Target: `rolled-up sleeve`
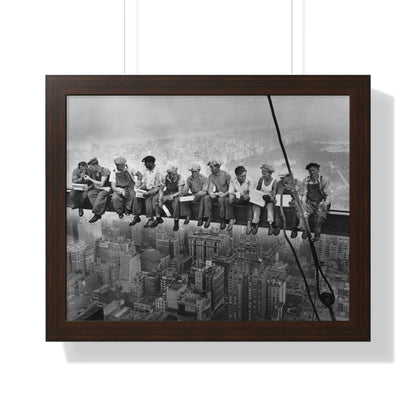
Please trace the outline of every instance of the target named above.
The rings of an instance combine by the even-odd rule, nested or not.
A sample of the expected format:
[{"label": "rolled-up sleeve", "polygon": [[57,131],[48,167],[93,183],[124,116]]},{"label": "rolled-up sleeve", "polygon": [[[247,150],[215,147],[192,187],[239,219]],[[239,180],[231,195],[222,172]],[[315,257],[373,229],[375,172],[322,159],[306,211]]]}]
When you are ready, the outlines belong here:
[{"label": "rolled-up sleeve", "polygon": [[322,193],[323,193],[325,197],[325,201],[327,205],[331,204],[332,202],[332,188],[328,179],[324,178],[323,177],[322,183],[323,187],[322,188]]}]

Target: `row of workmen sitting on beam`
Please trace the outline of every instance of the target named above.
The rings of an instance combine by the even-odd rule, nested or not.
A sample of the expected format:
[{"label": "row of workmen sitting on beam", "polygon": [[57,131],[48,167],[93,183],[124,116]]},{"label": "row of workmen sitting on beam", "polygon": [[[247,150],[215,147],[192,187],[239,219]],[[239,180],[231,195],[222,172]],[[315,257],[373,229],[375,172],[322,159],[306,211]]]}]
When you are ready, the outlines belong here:
[{"label": "row of workmen sitting on beam", "polygon": [[281,175],[279,180],[273,178],[274,167],[266,163],[261,166],[261,175],[257,182],[253,182],[247,175],[247,171],[242,165],[235,168],[233,177],[221,168],[221,162],[212,159],[208,163],[211,173],[207,178],[200,173],[201,167],[195,163],[189,167],[190,175],[186,180],[178,172],[178,166],[169,166],[164,174],[157,168],[154,156],[146,156],[142,161],[144,165],[144,173],[128,167],[125,157],[117,157],[114,161],[116,167],[113,171],[101,166],[95,157],[88,162],[80,162],[72,175],[73,188],[71,192],[73,208],[79,208],[79,216],[83,215],[84,203],[88,198],[92,206],[93,217],[88,222],[93,223],[99,220],[105,212],[110,196],[115,210],[121,219],[126,214],[133,214],[133,220],[128,225],[132,226],[141,221],[140,215],[144,203],[147,221],[144,227],[156,227],[163,222],[162,212],[166,205],[171,208],[174,221],[174,231],[179,230],[179,217],[186,217],[184,224],[190,223],[190,199],[198,204],[198,226],[209,227],[212,219],[212,202],[217,201],[219,206],[220,228],[231,231],[236,220],[234,209],[235,205],[246,206],[248,220],[246,234],[257,234],[260,219],[261,207],[265,206],[269,226],[268,235],[278,235],[283,225],[283,220],[279,200],[281,194],[291,195],[292,199],[290,205],[296,207],[293,219],[291,237],[296,238],[298,225],[302,231],[302,237],[307,239],[307,233],[300,218],[301,213],[293,198],[293,191],[298,192],[306,220],[311,214],[315,214],[314,237],[318,239],[331,202],[331,192],[329,181],[319,174],[320,165],[312,162],[305,167],[310,173],[301,183],[287,174]]}]

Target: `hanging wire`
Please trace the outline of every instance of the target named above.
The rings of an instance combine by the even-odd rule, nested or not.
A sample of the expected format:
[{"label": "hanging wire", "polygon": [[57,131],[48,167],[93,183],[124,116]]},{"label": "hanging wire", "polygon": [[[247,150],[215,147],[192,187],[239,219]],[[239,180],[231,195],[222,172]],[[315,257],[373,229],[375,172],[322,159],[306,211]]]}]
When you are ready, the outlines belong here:
[{"label": "hanging wire", "polygon": [[[315,274],[318,296],[322,304],[329,310],[332,320],[335,322],[336,318],[332,307],[335,301],[335,297],[334,292],[330,284],[322,270],[321,266],[311,233],[308,219],[305,215],[304,210],[297,191],[294,188],[292,195],[299,211],[301,220],[307,233],[307,236],[313,259],[315,266]],[[290,164],[282,138],[278,122],[276,117],[272,100],[270,95],[267,95],[268,100],[276,129],[280,145],[289,174],[291,186],[294,186],[295,182],[293,174],[291,169]],[[321,275],[326,284],[329,289],[329,292],[321,292],[319,282],[320,278],[319,275]],[[310,296],[309,298],[315,310],[315,307]],[[299,267],[300,266],[296,255],[295,257]],[[285,231],[285,237],[287,241],[289,241]],[[302,276],[304,276],[303,270],[300,268]],[[289,243],[293,252],[294,250],[291,244]],[[286,218],[283,216],[284,222]],[[309,294],[309,287],[308,290],[308,296]],[[307,287],[307,282],[305,281]]]},{"label": "hanging wire", "polygon": [[306,289],[310,304],[311,304],[315,316],[318,321],[322,321],[321,320],[317,311],[316,308],[315,304],[312,299],[306,277],[299,260],[296,251],[286,233],[286,219],[285,214],[283,208],[283,192],[280,197],[280,211],[282,216],[283,222],[283,234],[285,238],[291,249],[296,261],[298,267],[303,279]]}]

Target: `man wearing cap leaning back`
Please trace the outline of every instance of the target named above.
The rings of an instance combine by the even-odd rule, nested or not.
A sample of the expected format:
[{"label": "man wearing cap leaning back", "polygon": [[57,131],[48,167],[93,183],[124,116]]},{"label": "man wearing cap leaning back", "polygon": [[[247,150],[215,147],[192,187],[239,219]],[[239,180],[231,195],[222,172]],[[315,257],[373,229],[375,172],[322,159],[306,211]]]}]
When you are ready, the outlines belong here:
[{"label": "man wearing cap leaning back", "polygon": [[[157,168],[155,164],[156,159],[152,156],[147,156],[141,160],[145,166],[145,170],[143,174],[141,183],[136,190],[136,195],[140,190],[145,191],[141,194],[145,202],[147,222],[143,228],[156,227],[159,223],[163,223],[162,217],[158,216],[155,220],[153,216],[160,199],[159,191],[163,190],[163,176]],[[140,213],[140,210],[138,198],[136,196],[133,206],[133,211],[135,215],[134,223],[139,222],[137,219]],[[130,225],[135,225],[131,223]]]},{"label": "man wearing cap leaning back", "polygon": [[229,192],[230,214],[231,219],[227,230],[231,231],[233,226],[235,222],[234,205],[237,204],[243,205],[246,207],[247,219],[247,225],[246,234],[250,234],[252,230],[252,225],[251,225],[253,214],[253,208],[250,202],[250,197],[249,193],[252,182],[251,178],[247,176],[247,172],[246,168],[242,166],[239,166],[235,168],[234,172],[236,176],[231,181]]},{"label": "man wearing cap leaning back", "polygon": [[[279,175],[281,179],[277,182],[277,189],[276,200],[280,202],[280,195],[289,195],[292,197],[289,203],[290,208],[296,206],[293,195],[294,191],[299,192],[301,188],[299,181],[294,177],[293,184],[289,174],[290,173],[286,173]],[[283,226],[283,219],[279,204],[275,210],[275,222],[276,226],[274,232],[275,235],[279,235],[280,231]],[[297,234],[297,230],[296,229],[298,224],[296,215],[293,214],[291,224],[289,225],[292,229],[292,233],[290,237],[295,238]]]},{"label": "man wearing cap leaning back", "polygon": [[[303,180],[301,196],[301,200],[306,221],[308,221],[310,215],[315,214],[316,218],[314,226],[314,240],[318,241],[320,237],[321,228],[326,219],[327,212],[330,206],[332,199],[332,189],[331,191],[329,180],[319,174],[320,166],[318,163],[312,162],[307,165],[305,169],[309,171],[309,175]],[[302,235],[303,240],[307,238],[307,232],[304,227],[303,221],[300,222],[300,228],[303,230]],[[300,221],[300,214],[298,209],[297,212],[297,220]],[[296,234],[292,233],[292,239]]]},{"label": "man wearing cap leaning back", "polygon": [[[208,192],[212,200],[218,200],[220,221],[220,229],[222,230],[226,228],[226,219],[230,219],[229,190],[231,179],[230,174],[220,169],[222,163],[217,160],[210,160],[207,165],[210,167],[211,173],[208,179]],[[212,210],[209,208],[208,218],[204,225],[205,229],[209,227],[212,217]]]},{"label": "man wearing cap leaning back", "polygon": [[[208,179],[200,173],[201,168],[199,164],[193,163],[189,169],[191,175],[186,179],[185,186],[182,193],[185,197],[190,192],[193,196],[195,201],[198,202],[198,226],[202,226],[205,219],[207,219],[211,210],[211,199],[208,193]],[[190,209],[189,202],[181,202],[181,208],[186,217],[184,224],[188,224],[190,221]]]},{"label": "man wearing cap leaning back", "polygon": [[156,206],[156,214],[159,218],[161,214],[161,209],[162,205],[168,202],[172,205],[173,210],[174,226],[173,231],[179,231],[180,205],[180,195],[182,194],[185,183],[184,179],[182,177],[178,172],[178,167],[171,165],[166,170],[167,174],[164,179],[163,182],[165,189],[163,192],[163,188],[159,190],[159,202]]},{"label": "man wearing cap leaning back", "polygon": [[[263,175],[259,179],[256,189],[263,194],[263,199],[266,203],[267,219],[269,226],[268,235],[277,234],[277,229],[276,225],[274,221],[274,214],[275,198],[277,191],[277,182],[272,176],[273,172],[276,170],[269,164],[264,163],[260,168]],[[256,234],[258,230],[258,226],[260,219],[260,214],[261,208],[257,205],[253,205],[253,210],[252,233]]]},{"label": "man wearing cap leaning back", "polygon": [[108,198],[111,192],[111,188],[109,180],[110,170],[107,168],[100,166],[97,158],[93,158],[88,163],[89,174],[84,175],[84,177],[89,183],[93,184],[93,189],[88,191],[88,197],[91,203],[94,216],[88,222],[93,223],[99,220],[105,212],[107,205]]},{"label": "man wearing cap leaning back", "polygon": [[113,160],[117,168],[111,172],[110,179],[111,187],[113,191],[112,198],[112,202],[115,210],[121,220],[124,216],[124,214],[131,214],[133,207],[133,202],[135,195],[134,189],[136,172],[132,169],[128,168],[126,159],[123,157],[118,157]]}]

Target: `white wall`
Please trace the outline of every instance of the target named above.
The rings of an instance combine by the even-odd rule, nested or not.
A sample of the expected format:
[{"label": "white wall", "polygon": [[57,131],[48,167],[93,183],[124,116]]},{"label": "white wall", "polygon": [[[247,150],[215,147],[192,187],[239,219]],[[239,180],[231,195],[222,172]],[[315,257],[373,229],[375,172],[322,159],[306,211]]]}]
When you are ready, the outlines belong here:
[{"label": "white wall", "polygon": [[412,187],[415,147],[413,74],[415,69],[413,40],[416,34],[413,22],[414,8],[411,1],[305,0],[305,50],[296,50],[296,71],[304,67],[307,74],[371,73],[373,85],[373,131],[372,189],[373,211],[372,313],[373,343],[267,343],[261,344],[141,343],[44,343],[44,74],[121,74],[125,69],[135,73],[135,61],[140,73],[290,73],[290,1],[160,1],[140,0],[138,10],[140,16],[137,42],[128,31],[127,45],[139,44],[138,57],[124,56],[124,4],[122,0],[65,0],[11,1],[0,2],[0,25],[2,66],[1,115],[0,132],[3,163],[2,236],[3,272],[1,365],[4,384],[1,405],[4,414],[81,415],[133,414],[262,414],[266,412],[317,415],[328,411],[340,415],[389,413],[397,409],[413,409],[413,372],[416,358],[410,338],[414,321],[415,272],[412,261],[412,211],[415,201]]}]

